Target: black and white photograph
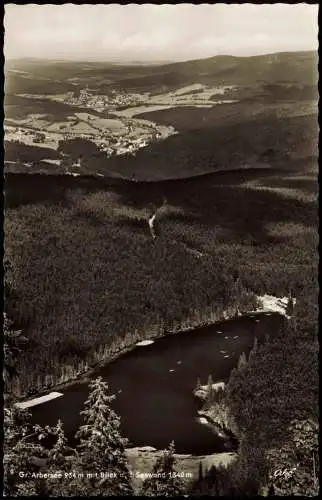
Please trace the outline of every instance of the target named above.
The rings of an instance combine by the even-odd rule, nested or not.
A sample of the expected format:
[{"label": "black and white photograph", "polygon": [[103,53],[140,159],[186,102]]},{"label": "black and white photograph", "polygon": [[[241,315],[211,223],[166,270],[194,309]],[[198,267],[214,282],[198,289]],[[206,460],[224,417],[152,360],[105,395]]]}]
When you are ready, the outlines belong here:
[{"label": "black and white photograph", "polygon": [[314,497],[319,495],[319,468],[318,215],[318,177],[319,135],[318,112],[318,3],[219,3],[197,4],[90,4],[4,4],[3,164],[3,432],[3,497],[213,497],[284,496]]}]

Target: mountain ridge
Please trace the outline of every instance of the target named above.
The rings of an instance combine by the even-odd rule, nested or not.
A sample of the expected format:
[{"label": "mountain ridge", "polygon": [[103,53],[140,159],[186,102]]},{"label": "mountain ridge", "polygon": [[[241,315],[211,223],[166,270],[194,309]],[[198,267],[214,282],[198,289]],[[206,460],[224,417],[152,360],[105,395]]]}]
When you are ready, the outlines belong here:
[{"label": "mountain ridge", "polygon": [[318,55],[318,50],[308,50],[304,51],[288,51],[268,52],[270,53],[252,55],[238,56],[230,54],[219,54],[211,56],[175,61],[123,61],[119,59],[112,60],[90,59],[86,60],[76,59],[65,59],[57,58],[49,59],[34,57],[14,57],[6,58],[6,62],[45,62],[54,64],[55,63],[62,64],[60,63],[89,64],[103,64],[112,65],[114,64],[118,66],[122,65],[126,67],[129,66],[138,65],[151,66],[151,68],[173,66],[179,64],[193,63],[203,61],[209,61],[215,59],[222,59],[226,58],[243,60],[248,59],[258,59],[272,56],[287,55],[304,55],[313,54]]}]

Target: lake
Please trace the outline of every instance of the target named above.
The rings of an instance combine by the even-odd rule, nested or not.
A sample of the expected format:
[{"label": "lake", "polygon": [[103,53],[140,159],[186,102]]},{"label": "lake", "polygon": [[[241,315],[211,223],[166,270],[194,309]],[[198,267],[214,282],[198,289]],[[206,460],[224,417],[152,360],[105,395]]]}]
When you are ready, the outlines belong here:
[{"label": "lake", "polygon": [[[206,384],[210,373],[214,382],[228,380],[230,372],[237,364],[239,356],[242,352],[248,353],[253,344],[254,336],[264,341],[267,334],[273,336],[283,324],[285,318],[275,313],[258,313],[219,323],[214,325],[164,337],[147,346],[139,346],[98,370],[94,377],[100,375],[108,381],[111,392],[117,396],[112,406],[121,417],[121,430],[123,435],[129,439],[129,446],[152,446],[158,449],[166,448],[174,439],[177,452],[198,455],[227,451],[227,443],[198,421],[197,412],[201,404],[193,395],[193,390],[199,377],[202,384]],[[79,414],[88,395],[88,383],[80,383],[69,387],[61,391],[64,396],[32,408],[33,422],[43,425],[54,425],[59,418],[63,421],[67,437],[72,438],[80,421]]]}]

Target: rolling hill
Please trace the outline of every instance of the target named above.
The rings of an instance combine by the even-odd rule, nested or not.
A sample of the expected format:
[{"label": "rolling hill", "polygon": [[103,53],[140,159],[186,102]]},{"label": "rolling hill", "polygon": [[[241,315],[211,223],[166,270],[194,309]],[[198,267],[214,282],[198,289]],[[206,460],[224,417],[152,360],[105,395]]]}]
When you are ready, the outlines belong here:
[{"label": "rolling hill", "polygon": [[[263,82],[272,84],[288,82],[297,85],[313,85],[317,82],[318,72],[318,54],[314,50],[305,52],[287,52],[247,57],[223,56],[216,56],[209,58],[162,65],[129,65],[113,64],[109,62],[90,62],[23,60],[6,61],[6,73],[7,91],[13,92],[16,87],[20,89],[27,81],[33,78],[34,82],[28,82],[36,92],[37,80],[42,89],[49,84],[49,80],[55,81],[61,92],[60,83],[67,86],[70,91],[72,77],[78,84],[87,83],[90,76],[90,86],[104,88],[113,85],[128,90],[154,90],[174,88],[191,83],[247,85]],[[110,80],[110,83],[102,83],[102,78]]]},{"label": "rolling hill", "polygon": [[290,52],[248,57],[220,56],[204,59],[171,64],[149,68],[149,73],[144,76],[138,72],[138,76],[118,80],[119,85],[138,89],[155,87],[159,85],[161,79],[164,86],[173,86],[187,84],[198,81],[207,84],[219,84],[248,85],[261,82],[270,83],[290,83],[300,85],[314,85],[317,80],[317,53],[312,51],[306,52]]}]

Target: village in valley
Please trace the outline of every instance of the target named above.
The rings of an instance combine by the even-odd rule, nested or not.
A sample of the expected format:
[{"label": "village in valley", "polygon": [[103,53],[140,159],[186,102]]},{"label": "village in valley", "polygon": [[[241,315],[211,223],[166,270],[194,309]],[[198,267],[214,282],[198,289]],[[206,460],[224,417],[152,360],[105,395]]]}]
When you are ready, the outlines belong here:
[{"label": "village in valley", "polygon": [[[175,107],[191,107],[210,108],[215,105],[237,102],[226,98],[228,93],[232,90],[234,86],[208,86],[200,84],[187,85],[175,90],[153,95],[149,92],[133,92],[111,87],[103,94],[97,89],[86,86],[82,89],[79,84],[73,83],[75,90],[69,91],[63,94],[15,94],[29,104],[43,102],[50,109],[57,104],[65,107],[63,118],[53,116],[45,112],[39,113],[33,112],[21,117],[12,116],[7,114],[4,125],[6,141],[10,143],[47,148],[58,151],[61,142],[76,139],[83,139],[91,142],[108,158],[125,155],[135,155],[140,149],[178,133],[172,125],[161,125],[149,120],[150,112],[169,109]],[[57,166],[64,166],[63,158],[50,160],[44,158],[45,162],[53,163]],[[15,162],[10,159],[5,162],[9,168]],[[72,165],[79,166],[79,160]]]},{"label": "village in valley", "polygon": [[[153,142],[163,139],[175,133],[174,127],[158,126],[149,120],[137,119],[130,117],[113,115],[113,111],[122,106],[134,106],[143,100],[138,93],[134,95],[112,91],[112,97],[103,95],[92,94],[87,88],[76,93],[70,92],[63,95],[43,96],[26,94],[18,96],[29,99],[45,99],[66,104],[71,107],[71,113],[65,121],[50,121],[46,114],[30,114],[22,119],[6,119],[4,127],[7,141],[21,143],[31,146],[40,146],[57,150],[60,140],[68,140],[76,138],[86,139],[94,143],[100,151],[105,153],[108,158],[114,155],[135,154],[139,149],[147,146]],[[86,107],[89,112],[83,112]],[[73,114],[72,107],[76,108]]]}]

